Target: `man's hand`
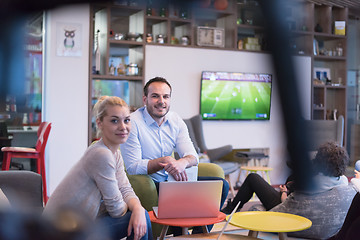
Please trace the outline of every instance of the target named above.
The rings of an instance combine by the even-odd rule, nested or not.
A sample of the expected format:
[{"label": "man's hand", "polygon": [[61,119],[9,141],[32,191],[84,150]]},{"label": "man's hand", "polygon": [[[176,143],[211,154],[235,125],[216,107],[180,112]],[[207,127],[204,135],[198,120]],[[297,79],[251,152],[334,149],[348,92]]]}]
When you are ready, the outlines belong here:
[{"label": "man's hand", "polygon": [[188,162],[184,160],[180,159],[179,160],[165,164],[162,164],[165,171],[166,171],[174,177],[176,181],[187,181],[188,179],[185,170],[188,164]]},{"label": "man's hand", "polygon": [[163,169],[166,165],[172,162],[176,162],[176,159],[170,156],[167,156],[163,157],[151,160],[148,163],[148,174],[151,174]]},{"label": "man's hand", "polygon": [[177,181],[187,181],[188,179],[185,170],[188,166],[189,167],[197,165],[197,158],[191,155],[189,155],[184,157],[177,160],[174,158],[170,156],[163,157],[151,160],[148,163],[148,174],[154,173],[158,171],[163,169],[173,176]]}]

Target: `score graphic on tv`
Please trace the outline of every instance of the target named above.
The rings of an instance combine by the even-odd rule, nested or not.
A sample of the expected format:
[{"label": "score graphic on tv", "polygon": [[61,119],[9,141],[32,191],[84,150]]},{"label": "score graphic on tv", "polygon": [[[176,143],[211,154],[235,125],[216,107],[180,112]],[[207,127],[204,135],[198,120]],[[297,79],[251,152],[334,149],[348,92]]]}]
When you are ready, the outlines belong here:
[{"label": "score graphic on tv", "polygon": [[203,119],[210,120],[270,120],[271,95],[272,79],[272,74],[254,73],[218,72],[212,71],[203,71],[201,79],[201,87],[200,112]]}]

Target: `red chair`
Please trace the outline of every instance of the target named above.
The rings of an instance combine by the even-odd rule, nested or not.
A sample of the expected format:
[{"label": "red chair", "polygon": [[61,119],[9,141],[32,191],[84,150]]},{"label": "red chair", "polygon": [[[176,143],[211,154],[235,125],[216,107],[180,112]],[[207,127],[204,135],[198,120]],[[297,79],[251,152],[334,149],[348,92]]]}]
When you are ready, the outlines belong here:
[{"label": "red chair", "polygon": [[25,158],[36,159],[37,171],[42,177],[43,185],[43,189],[44,203],[46,204],[48,199],[47,194],[46,176],[45,165],[45,149],[51,128],[51,123],[47,122],[42,122],[39,127],[37,134],[38,137],[35,148],[19,147],[2,147],[0,151],[4,152],[4,157],[2,165],[2,170],[5,171],[9,170],[10,166],[11,158]]}]

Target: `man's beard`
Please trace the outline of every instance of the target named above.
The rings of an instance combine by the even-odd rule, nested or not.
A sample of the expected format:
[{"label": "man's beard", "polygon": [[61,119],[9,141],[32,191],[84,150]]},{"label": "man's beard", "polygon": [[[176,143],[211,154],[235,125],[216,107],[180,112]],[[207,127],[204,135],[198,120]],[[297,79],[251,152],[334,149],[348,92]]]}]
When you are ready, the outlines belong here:
[{"label": "man's beard", "polygon": [[[161,118],[165,116],[169,111],[170,107],[164,108],[162,104],[159,104],[153,107],[153,111],[150,113],[157,118]],[[160,108],[165,109],[167,110],[165,112],[160,114],[161,113],[156,112],[158,111],[156,110]]]}]

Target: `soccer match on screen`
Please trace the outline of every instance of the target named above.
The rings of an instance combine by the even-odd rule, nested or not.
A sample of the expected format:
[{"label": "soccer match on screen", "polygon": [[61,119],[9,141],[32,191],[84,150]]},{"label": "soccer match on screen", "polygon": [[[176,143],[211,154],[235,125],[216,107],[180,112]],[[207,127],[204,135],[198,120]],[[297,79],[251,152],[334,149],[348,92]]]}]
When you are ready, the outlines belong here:
[{"label": "soccer match on screen", "polygon": [[204,71],[202,72],[201,87],[201,114],[203,119],[226,120],[270,120],[271,93],[272,79],[272,74],[243,73],[225,72],[216,72]]}]

